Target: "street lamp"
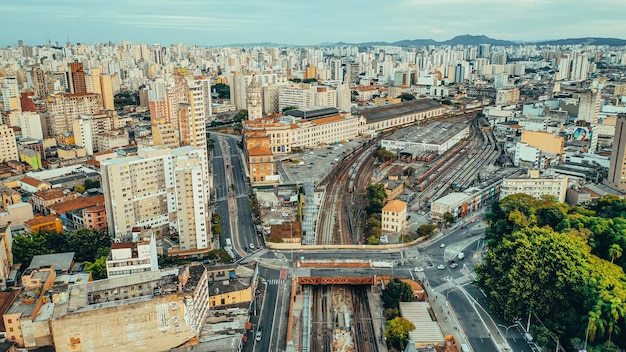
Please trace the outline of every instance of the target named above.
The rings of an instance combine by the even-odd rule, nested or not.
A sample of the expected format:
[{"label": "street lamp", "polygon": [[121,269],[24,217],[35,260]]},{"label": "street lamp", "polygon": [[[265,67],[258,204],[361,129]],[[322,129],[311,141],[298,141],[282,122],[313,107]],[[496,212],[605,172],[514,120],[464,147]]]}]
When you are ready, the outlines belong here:
[{"label": "street lamp", "polygon": [[509,325],[511,326],[507,326],[500,324],[496,324],[499,326],[506,329],[505,338],[506,340],[508,337],[508,332],[510,328],[518,326],[516,325],[518,324]]}]

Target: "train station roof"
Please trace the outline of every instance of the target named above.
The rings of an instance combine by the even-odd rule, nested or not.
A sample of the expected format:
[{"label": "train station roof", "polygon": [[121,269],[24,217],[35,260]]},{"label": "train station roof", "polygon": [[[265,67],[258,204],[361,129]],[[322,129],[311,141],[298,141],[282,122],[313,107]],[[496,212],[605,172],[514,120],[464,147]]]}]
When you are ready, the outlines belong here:
[{"label": "train station roof", "polygon": [[400,302],[400,315],[414,324],[416,328],[409,332],[409,338],[414,341],[416,345],[424,345],[428,344],[435,345],[441,344],[446,342],[445,338],[437,322],[433,320],[429,311],[430,305],[428,302],[419,302]]}]

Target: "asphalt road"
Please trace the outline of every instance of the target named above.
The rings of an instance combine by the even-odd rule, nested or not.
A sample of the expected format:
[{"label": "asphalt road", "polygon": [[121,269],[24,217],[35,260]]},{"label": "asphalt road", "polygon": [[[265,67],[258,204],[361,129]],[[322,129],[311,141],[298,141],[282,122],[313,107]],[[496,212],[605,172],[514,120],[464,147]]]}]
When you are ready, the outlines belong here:
[{"label": "asphalt road", "polygon": [[228,189],[224,159],[220,144],[215,136],[211,135],[211,139],[215,142],[211,162],[213,173],[213,179],[215,194],[215,212],[221,215],[222,234],[219,239],[221,248],[225,247],[226,245],[225,239],[231,237],[231,231],[228,210],[227,195]]}]

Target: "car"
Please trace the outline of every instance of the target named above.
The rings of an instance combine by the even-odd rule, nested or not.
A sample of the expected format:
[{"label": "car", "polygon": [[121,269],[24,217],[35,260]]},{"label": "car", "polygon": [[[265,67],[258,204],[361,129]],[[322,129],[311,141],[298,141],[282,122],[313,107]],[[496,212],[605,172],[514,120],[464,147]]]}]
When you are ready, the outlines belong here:
[{"label": "car", "polygon": [[259,328],[256,333],[255,338],[256,341],[261,341],[262,337],[262,328]]},{"label": "car", "polygon": [[440,248],[445,248],[445,244],[443,243],[441,243],[440,246]]},{"label": "car", "polygon": [[452,263],[450,266],[450,268],[454,269],[455,268],[459,266],[458,263]]},{"label": "car", "polygon": [[250,250],[254,250],[255,248],[254,244],[250,243],[249,246]]},{"label": "car", "polygon": [[442,270],[443,270],[447,267],[443,264],[441,264],[437,266],[437,269]]},{"label": "car", "polygon": [[424,270],[424,268],[422,267],[415,267],[414,270],[416,272],[423,272]]}]

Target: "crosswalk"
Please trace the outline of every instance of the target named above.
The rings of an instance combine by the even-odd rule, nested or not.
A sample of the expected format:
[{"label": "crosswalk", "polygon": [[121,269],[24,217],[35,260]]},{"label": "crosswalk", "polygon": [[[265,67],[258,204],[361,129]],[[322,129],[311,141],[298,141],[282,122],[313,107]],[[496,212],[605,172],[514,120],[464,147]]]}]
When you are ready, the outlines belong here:
[{"label": "crosswalk", "polygon": [[286,281],[285,279],[270,279],[266,282],[270,285],[284,285]]},{"label": "crosswalk", "polygon": [[454,288],[457,286],[463,286],[472,281],[472,278],[466,275],[464,275],[453,280],[449,280],[441,284],[434,288],[435,291],[439,293],[445,293],[445,292]]}]

